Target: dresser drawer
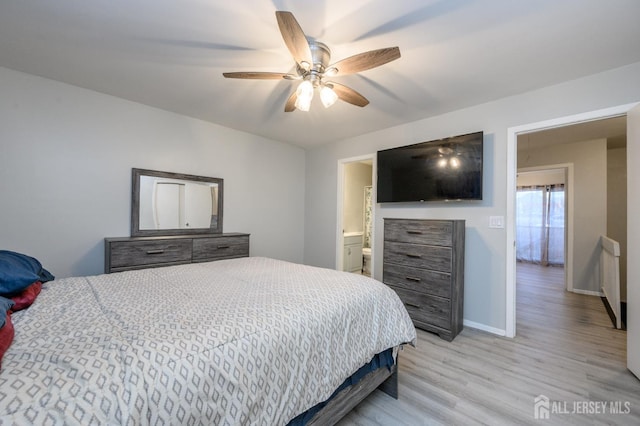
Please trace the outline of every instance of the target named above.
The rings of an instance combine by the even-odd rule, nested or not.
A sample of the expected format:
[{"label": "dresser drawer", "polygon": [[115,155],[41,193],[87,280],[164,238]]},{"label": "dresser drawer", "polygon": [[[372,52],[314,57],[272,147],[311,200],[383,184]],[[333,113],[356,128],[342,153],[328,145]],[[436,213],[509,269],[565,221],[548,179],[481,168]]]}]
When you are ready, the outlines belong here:
[{"label": "dresser drawer", "polygon": [[420,245],[385,241],[384,248],[383,263],[404,265],[411,267],[428,269],[443,272],[450,273],[451,269],[452,249],[447,247]]},{"label": "dresser drawer", "polygon": [[249,256],[249,234],[241,233],[182,236],[120,238],[105,238],[105,273],[173,265]]},{"label": "dresser drawer", "polygon": [[442,246],[452,246],[452,221],[435,221],[413,220],[385,219],[384,230],[384,241],[396,241],[417,244],[422,244]]},{"label": "dresser drawer", "polygon": [[245,257],[249,256],[249,235],[242,235],[240,236],[230,236],[206,238],[197,238],[193,240],[193,262],[199,262],[230,258]]},{"label": "dresser drawer", "polygon": [[425,295],[409,290],[393,287],[401,300],[404,304],[412,320],[416,322],[436,326],[445,329],[449,329],[451,325],[451,300],[438,297]]},{"label": "dresser drawer", "polygon": [[383,282],[389,286],[398,287],[419,292],[424,294],[428,294],[446,298],[451,298],[451,274],[424,269],[385,263],[383,266]]},{"label": "dresser drawer", "polygon": [[191,239],[184,239],[168,240],[164,239],[157,241],[148,240],[146,241],[131,241],[111,242],[110,245],[111,254],[110,259],[110,265],[112,269],[155,265],[160,264],[189,263],[191,260],[191,249],[192,243]]}]

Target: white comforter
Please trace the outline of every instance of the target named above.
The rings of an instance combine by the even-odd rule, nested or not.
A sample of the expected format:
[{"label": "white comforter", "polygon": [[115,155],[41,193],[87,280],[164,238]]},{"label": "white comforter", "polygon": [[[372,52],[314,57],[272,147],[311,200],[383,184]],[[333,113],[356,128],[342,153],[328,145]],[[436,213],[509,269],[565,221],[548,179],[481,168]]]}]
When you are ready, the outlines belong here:
[{"label": "white comforter", "polygon": [[61,279],[46,284],[36,303],[24,311],[13,314],[16,338],[4,358],[0,375],[0,424],[259,424],[270,425],[285,424],[300,413],[328,398],[336,387],[375,354],[395,345],[415,341],[416,335],[411,320],[396,294],[382,283],[361,276],[264,258],[253,257],[95,276]]}]

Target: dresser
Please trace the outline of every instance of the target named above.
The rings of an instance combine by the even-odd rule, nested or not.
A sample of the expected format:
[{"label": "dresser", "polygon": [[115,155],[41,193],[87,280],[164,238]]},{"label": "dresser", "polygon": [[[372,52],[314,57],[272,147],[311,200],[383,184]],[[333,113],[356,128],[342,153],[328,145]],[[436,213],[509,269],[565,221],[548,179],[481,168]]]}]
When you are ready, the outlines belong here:
[{"label": "dresser", "polygon": [[465,220],[441,220],[391,219],[385,218],[384,226],[383,282],[395,290],[404,304],[416,327],[436,333],[443,339],[450,341],[463,329],[464,250],[465,234]]},{"label": "dresser", "polygon": [[228,233],[226,234],[216,234],[177,236],[110,238],[105,238],[105,273],[189,263],[211,261],[249,256],[249,234],[239,233]]}]

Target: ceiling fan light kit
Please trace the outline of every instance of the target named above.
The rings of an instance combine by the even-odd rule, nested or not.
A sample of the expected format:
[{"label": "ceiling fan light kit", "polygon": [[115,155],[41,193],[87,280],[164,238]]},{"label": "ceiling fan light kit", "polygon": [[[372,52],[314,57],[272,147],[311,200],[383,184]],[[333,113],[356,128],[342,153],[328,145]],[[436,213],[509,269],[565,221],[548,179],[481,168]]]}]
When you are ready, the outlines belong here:
[{"label": "ceiling fan light kit", "polygon": [[314,88],[312,83],[308,80],[303,80],[298,86],[296,93],[297,98],[295,102],[296,108],[302,111],[309,111],[314,92]]},{"label": "ceiling fan light kit", "polygon": [[309,111],[315,90],[319,89],[322,105],[327,108],[334,104],[338,99],[357,106],[364,107],[370,102],[355,90],[332,81],[325,81],[325,78],[353,74],[379,66],[399,58],[400,52],[398,47],[386,48],[360,53],[330,65],[331,51],[325,44],[306,36],[292,13],[284,11],[277,11],[276,16],[281,34],[285,43],[296,63],[296,74],[267,72],[227,72],[222,75],[227,78],[252,79],[275,79],[302,80],[296,89],[289,97],[285,105],[285,112],[290,112],[296,109],[303,111]]},{"label": "ceiling fan light kit", "polygon": [[328,85],[325,85],[321,88],[320,93],[321,101],[324,107],[327,108],[331,106],[338,100],[338,96],[332,88]]}]

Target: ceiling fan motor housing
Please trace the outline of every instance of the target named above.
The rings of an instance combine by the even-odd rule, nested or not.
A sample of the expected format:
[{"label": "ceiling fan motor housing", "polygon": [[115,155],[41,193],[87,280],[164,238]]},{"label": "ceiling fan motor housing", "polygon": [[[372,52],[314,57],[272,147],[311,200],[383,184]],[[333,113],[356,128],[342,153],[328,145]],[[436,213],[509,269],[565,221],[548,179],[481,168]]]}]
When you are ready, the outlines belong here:
[{"label": "ceiling fan motor housing", "polygon": [[330,62],[331,54],[330,49],[323,43],[312,39],[308,39],[313,64],[311,66],[310,70],[299,69],[303,78],[312,82],[315,88],[316,87],[321,84],[321,79]]}]

